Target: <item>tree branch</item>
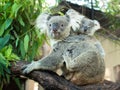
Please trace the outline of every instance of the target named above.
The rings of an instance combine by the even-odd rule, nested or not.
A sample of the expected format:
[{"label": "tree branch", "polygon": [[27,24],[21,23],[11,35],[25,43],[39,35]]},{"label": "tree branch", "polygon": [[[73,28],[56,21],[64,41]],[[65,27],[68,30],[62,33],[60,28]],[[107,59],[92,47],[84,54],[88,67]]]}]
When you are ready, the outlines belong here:
[{"label": "tree branch", "polygon": [[120,90],[120,83],[114,83],[110,81],[105,80],[104,82],[100,84],[96,84],[83,86],[79,86],[79,87],[73,84],[62,77],[61,77],[55,73],[51,71],[41,70],[32,71],[31,73],[26,75],[22,73],[21,69],[23,65],[25,65],[29,63],[22,61],[18,61],[20,62],[12,63],[11,70],[14,75],[18,76],[22,75],[27,77],[33,80],[38,82],[40,84],[46,89],[44,90]]}]

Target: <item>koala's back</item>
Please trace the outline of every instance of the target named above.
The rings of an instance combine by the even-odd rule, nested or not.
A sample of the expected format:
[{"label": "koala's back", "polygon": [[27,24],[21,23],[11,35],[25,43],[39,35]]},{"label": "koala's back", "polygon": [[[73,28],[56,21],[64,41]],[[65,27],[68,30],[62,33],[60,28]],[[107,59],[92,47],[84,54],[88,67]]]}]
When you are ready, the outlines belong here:
[{"label": "koala's back", "polygon": [[[90,37],[86,35],[81,36],[75,35],[77,36],[73,35],[75,36],[71,36],[67,38],[63,41],[60,43],[62,44],[60,44],[63,49],[63,54],[66,54],[67,52],[68,58],[70,57],[72,61],[74,62],[70,64],[70,68],[67,68],[68,72],[65,76],[68,80],[70,80],[74,83],[78,85],[82,85],[86,84],[97,83],[101,82],[104,78],[105,68],[105,64],[103,59],[100,55],[98,51],[93,43],[94,42],[91,42],[92,37]],[[90,39],[90,43],[89,41]],[[94,41],[94,38],[93,39]]]}]

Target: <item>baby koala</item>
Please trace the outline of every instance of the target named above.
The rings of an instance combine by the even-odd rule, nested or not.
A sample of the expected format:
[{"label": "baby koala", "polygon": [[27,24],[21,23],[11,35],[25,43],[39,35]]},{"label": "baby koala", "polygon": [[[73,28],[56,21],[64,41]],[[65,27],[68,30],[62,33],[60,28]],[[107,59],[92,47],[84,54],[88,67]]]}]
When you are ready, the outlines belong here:
[{"label": "baby koala", "polygon": [[100,29],[100,25],[98,21],[96,20],[92,20],[88,18],[83,15],[72,9],[69,9],[66,13],[66,14],[70,19],[70,24],[72,28],[73,32],[77,33],[81,33],[86,34],[92,36],[93,36],[96,31]]},{"label": "baby koala", "polygon": [[[88,35],[93,37],[95,32],[101,28],[100,25],[100,23],[96,20],[92,20],[88,18],[83,15],[72,9],[69,9],[66,13],[66,14],[70,19],[70,23],[72,24],[70,24],[72,28],[71,33],[71,34],[75,35],[73,34],[79,34],[77,35],[82,34]],[[99,51],[102,57],[104,58],[105,56],[105,52],[100,42],[94,37],[94,43],[92,39],[92,41],[96,47]]]},{"label": "baby koala", "polygon": [[[90,36],[94,36],[94,34],[96,31],[100,29],[100,25],[98,21],[96,20],[92,20],[87,18],[83,18],[82,21],[82,23],[79,30],[75,31],[78,33],[80,33],[85,34]],[[105,57],[105,52],[100,42],[94,37],[95,41],[93,42],[98,50],[99,50],[100,53],[103,58]],[[93,40],[92,39],[92,41],[93,41]]]},{"label": "baby koala", "polygon": [[78,32],[88,35],[93,36],[96,31],[100,29],[100,25],[98,21],[96,20],[92,20],[87,18],[83,18],[81,21],[81,25],[79,29],[80,30],[75,31]]}]

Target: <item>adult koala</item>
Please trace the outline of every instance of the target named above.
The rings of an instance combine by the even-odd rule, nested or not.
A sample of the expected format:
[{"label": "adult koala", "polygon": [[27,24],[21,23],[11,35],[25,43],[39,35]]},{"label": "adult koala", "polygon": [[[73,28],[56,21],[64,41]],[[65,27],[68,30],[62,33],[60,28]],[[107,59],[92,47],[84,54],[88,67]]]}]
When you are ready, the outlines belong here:
[{"label": "adult koala", "polygon": [[71,26],[70,19],[69,17],[65,15],[63,16],[51,16],[48,14],[44,13],[39,16],[38,17],[36,21],[37,27],[43,30],[42,32],[43,32],[47,33],[48,37],[49,37],[52,44],[52,49],[49,55],[37,61],[33,61],[32,63],[27,65],[23,67],[23,73],[30,73],[31,71],[39,69],[44,70],[50,70],[55,72],[58,69],[62,69],[64,77],[72,82],[77,85],[82,85],[87,84],[98,83],[102,82],[104,78],[105,68],[104,60],[96,46],[94,44],[94,38],[91,36],[83,34],[77,35],[72,35],[70,34],[71,30]]}]

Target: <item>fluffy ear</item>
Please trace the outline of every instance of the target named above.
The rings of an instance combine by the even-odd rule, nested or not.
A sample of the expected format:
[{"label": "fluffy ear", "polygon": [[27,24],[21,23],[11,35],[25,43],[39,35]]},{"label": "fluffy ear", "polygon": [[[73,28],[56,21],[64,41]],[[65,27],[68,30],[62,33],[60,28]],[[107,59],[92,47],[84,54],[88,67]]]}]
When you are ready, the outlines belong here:
[{"label": "fluffy ear", "polygon": [[94,24],[92,30],[91,28],[91,33],[88,34],[92,36],[93,36],[95,32],[101,28],[100,25],[100,23],[96,20],[92,20],[92,21]]},{"label": "fluffy ear", "polygon": [[101,28],[100,24],[97,20],[93,20],[94,24],[94,30],[96,30],[96,31]]},{"label": "fluffy ear", "polygon": [[47,25],[48,19],[50,16],[51,15],[47,13],[43,13],[39,15],[36,20],[36,26],[39,30],[40,28],[41,33],[46,33],[47,31]]},{"label": "fluffy ear", "polygon": [[72,27],[73,31],[77,31],[80,27],[81,25],[81,21],[85,16],[76,11],[72,9],[69,9],[66,13],[66,14],[70,19],[70,26]]}]

